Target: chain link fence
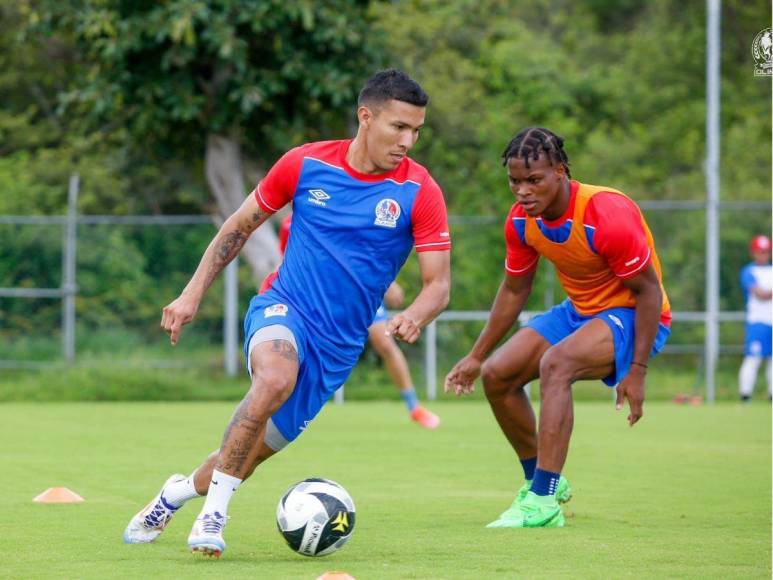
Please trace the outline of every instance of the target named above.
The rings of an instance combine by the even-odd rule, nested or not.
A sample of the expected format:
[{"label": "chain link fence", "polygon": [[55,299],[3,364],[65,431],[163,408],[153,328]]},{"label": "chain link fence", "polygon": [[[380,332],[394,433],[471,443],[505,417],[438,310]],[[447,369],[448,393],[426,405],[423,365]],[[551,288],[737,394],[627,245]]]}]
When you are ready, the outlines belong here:
[{"label": "chain link fence", "polygon": [[[225,368],[228,374],[235,374],[241,361],[240,318],[255,290],[255,281],[245,265],[232,265],[210,290],[195,323],[186,328],[178,346],[171,352],[166,335],[159,330],[160,310],[185,286],[215,230],[210,216],[111,216],[77,215],[77,176],[70,183],[70,209],[65,216],[0,216],[0,342],[0,369],[43,368],[59,365]],[[406,348],[417,384],[424,383],[431,399],[437,391],[438,379],[469,348],[485,322],[490,304],[503,277],[503,217],[452,216],[450,220],[454,243],[452,305],[425,332],[419,346]],[[704,203],[689,201],[639,201],[654,235],[674,313],[673,334],[664,353],[674,364],[693,369],[697,386],[701,383],[701,360],[704,350],[705,296]],[[720,204],[720,356],[733,362],[743,349],[743,296],[737,279],[740,268],[748,261],[747,244],[752,235],[771,231],[770,203],[738,202]],[[558,303],[564,296],[550,265],[541,263],[524,318]],[[410,258],[399,278],[409,299],[415,295],[420,284],[417,261]],[[366,351],[364,372],[378,362]]]}]

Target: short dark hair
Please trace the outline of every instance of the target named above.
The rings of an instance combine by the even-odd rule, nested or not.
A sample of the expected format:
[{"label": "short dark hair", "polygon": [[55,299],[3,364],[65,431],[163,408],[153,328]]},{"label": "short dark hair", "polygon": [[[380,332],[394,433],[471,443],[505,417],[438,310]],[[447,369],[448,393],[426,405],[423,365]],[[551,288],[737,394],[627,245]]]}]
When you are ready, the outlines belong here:
[{"label": "short dark hair", "polygon": [[513,158],[523,159],[526,167],[530,167],[529,160],[539,160],[542,151],[546,155],[551,164],[563,164],[566,170],[567,176],[571,176],[568,157],[563,148],[564,139],[547,129],[539,127],[529,127],[520,131],[510,142],[502,154],[503,165],[507,165],[508,161]]},{"label": "short dark hair", "polygon": [[396,69],[387,69],[376,73],[368,79],[359,94],[358,101],[358,106],[369,105],[378,105],[390,100],[397,100],[421,107],[425,107],[429,100],[428,96],[417,82],[405,73]]}]

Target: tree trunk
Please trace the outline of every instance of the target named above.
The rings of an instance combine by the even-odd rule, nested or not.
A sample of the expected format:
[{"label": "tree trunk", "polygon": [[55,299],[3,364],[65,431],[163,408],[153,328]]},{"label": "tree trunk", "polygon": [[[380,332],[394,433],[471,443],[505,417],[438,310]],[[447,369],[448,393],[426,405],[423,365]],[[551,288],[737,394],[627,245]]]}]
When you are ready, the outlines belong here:
[{"label": "tree trunk", "polygon": [[[219,134],[208,134],[205,157],[206,179],[217,203],[217,213],[212,217],[218,227],[235,211],[240,207],[247,195],[244,182],[240,143],[235,137]],[[278,238],[273,228],[265,223],[253,233],[243,248],[241,255],[251,267],[257,285],[269,273],[277,268],[281,260],[278,248]]]}]

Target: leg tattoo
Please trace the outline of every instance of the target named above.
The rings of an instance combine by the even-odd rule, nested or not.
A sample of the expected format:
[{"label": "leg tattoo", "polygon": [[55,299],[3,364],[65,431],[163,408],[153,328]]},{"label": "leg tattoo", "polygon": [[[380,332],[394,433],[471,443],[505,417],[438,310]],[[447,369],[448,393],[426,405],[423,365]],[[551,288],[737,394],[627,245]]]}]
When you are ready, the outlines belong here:
[{"label": "leg tattoo", "polygon": [[266,421],[250,413],[250,405],[252,398],[252,393],[248,393],[237,408],[225,432],[218,461],[215,468],[219,471],[231,474],[237,477],[241,477],[252,468],[252,463],[257,453],[257,442],[261,431]]}]

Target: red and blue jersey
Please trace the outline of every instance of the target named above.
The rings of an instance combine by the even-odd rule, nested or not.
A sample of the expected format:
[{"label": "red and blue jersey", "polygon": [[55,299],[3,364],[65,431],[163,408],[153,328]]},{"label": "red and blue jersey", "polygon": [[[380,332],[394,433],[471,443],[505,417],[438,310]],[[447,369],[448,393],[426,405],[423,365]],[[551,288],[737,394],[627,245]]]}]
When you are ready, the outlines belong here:
[{"label": "red and blue jersey", "polygon": [[381,300],[413,248],[417,251],[449,251],[451,246],[445,205],[441,190],[425,168],[407,157],[392,171],[376,175],[359,173],[345,161],[351,140],[310,143],[290,150],[272,168],[254,191],[256,201],[265,212],[274,213],[289,202],[293,204],[292,232],[276,279],[269,292],[276,294],[278,302],[285,302],[300,312],[308,326],[324,340],[322,347],[330,347],[344,355],[359,355]]}]

